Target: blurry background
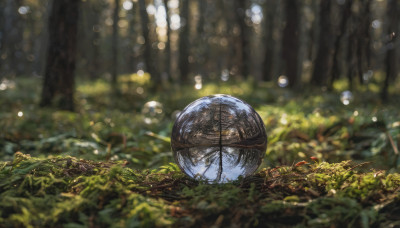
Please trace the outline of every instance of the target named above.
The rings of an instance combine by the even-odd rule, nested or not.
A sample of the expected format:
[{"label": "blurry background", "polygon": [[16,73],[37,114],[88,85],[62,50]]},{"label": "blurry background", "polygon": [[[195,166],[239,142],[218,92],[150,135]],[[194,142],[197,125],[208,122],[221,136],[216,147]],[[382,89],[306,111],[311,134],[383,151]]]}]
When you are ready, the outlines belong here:
[{"label": "blurry background", "polygon": [[[256,81],[275,81],[282,75],[287,77],[289,87],[298,87],[310,83],[328,88],[339,78],[348,78],[350,90],[356,85],[365,84],[372,80],[383,80],[387,73],[392,75],[389,80],[394,81],[398,73],[396,66],[400,61],[400,55],[396,53],[400,43],[396,40],[399,27],[399,3],[395,0],[337,0],[327,1],[309,0],[305,1],[249,0],[180,0],[82,0],[79,5],[78,34],[78,49],[76,57],[76,74],[81,78],[96,79],[100,78],[111,79],[120,74],[136,74],[150,73],[152,81],[165,88],[170,83],[187,83],[191,84],[219,80],[246,79],[250,78]],[[49,33],[47,24],[52,2],[47,0],[3,0],[0,4],[0,66],[1,78],[12,78],[22,76],[34,76],[39,77],[43,75]]]}]

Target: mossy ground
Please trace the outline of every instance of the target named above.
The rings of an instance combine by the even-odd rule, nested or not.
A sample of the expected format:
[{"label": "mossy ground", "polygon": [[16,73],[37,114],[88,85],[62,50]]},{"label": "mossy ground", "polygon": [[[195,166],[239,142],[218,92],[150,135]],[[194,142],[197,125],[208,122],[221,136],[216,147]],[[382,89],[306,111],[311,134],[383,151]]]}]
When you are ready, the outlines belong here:
[{"label": "mossy ground", "polygon": [[[383,104],[378,101],[373,84],[354,93],[354,100],[348,105],[343,105],[339,100],[340,82],[334,92],[324,93],[311,89],[306,93],[297,93],[268,84],[255,85],[251,82],[204,84],[202,90],[194,92],[192,87],[173,87],[169,90],[153,94],[147,91],[148,81],[139,79],[134,75],[121,76],[120,94],[112,94],[107,81],[79,82],[76,99],[78,106],[75,113],[38,108],[37,79],[18,79],[15,88],[1,91],[0,106],[9,108],[0,111],[0,207],[0,227],[233,227],[347,227],[391,227],[400,226],[400,160],[397,147],[400,141],[399,96],[395,93],[391,103]],[[264,161],[258,172],[251,176],[229,184],[211,185],[193,180],[185,176],[173,162],[169,141],[169,137],[174,119],[172,114],[197,98],[214,93],[228,93],[243,99],[255,107],[266,124],[268,136],[268,147]],[[141,111],[142,104],[150,100],[160,101],[164,106],[164,118],[159,122],[149,125],[144,123]],[[144,89],[143,93],[136,93],[138,87]]]},{"label": "mossy ground", "polygon": [[26,154],[16,153],[13,161],[0,163],[0,212],[0,225],[7,227],[134,227],[160,227],[164,226],[197,227],[225,226],[230,227],[284,227],[288,226],[321,227],[364,227],[377,226],[386,227],[400,225],[400,174],[388,174],[380,170],[362,172],[363,164],[356,165],[349,161],[338,163],[314,162],[296,166],[263,169],[252,176],[229,184],[211,185],[193,181],[180,172],[174,163],[152,170],[134,170],[125,166],[125,162],[96,162],[69,157],[33,158]]}]

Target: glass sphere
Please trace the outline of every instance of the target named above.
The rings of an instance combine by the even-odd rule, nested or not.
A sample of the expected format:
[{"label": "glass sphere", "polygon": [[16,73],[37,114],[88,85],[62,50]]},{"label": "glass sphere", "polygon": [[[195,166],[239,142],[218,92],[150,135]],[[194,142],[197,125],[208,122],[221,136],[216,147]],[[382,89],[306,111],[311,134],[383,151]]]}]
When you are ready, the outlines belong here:
[{"label": "glass sphere", "polygon": [[264,124],[257,112],[249,105],[243,101],[234,97],[227,95],[213,95],[198,99],[187,106],[179,115],[172,129],[171,144],[175,160],[181,170],[189,176],[196,179],[204,180],[210,183],[223,183],[235,180],[240,176],[246,177],[254,173],[262,162],[267,145],[267,137]]},{"label": "glass sphere", "polygon": [[160,102],[154,101],[150,101],[146,103],[145,103],[142,109],[142,113],[144,121],[147,124],[152,124],[157,123],[162,120],[163,116],[164,118],[163,106]]}]

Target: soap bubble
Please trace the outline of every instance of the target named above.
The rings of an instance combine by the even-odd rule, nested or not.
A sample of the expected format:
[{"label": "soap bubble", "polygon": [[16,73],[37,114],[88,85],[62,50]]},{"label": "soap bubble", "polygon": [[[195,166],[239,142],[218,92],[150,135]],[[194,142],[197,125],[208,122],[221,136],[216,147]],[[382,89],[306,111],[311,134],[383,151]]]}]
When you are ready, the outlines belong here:
[{"label": "soap bubble", "polygon": [[279,87],[283,87],[281,88],[288,86],[289,82],[288,78],[286,76],[283,75],[279,76],[278,81],[278,83]]},{"label": "soap bubble", "polygon": [[163,107],[163,106],[160,102],[154,101],[150,101],[146,103],[145,104],[142,109],[142,113],[144,120],[145,123],[147,124],[151,124],[160,122],[164,116]]},{"label": "soap bubble", "polygon": [[340,96],[340,98],[341,102],[345,105],[349,105],[352,100],[353,100],[353,96],[352,92],[347,90],[348,91],[343,91]]},{"label": "soap bubble", "polygon": [[223,183],[236,180],[241,176],[245,177],[250,175],[255,172],[261,163],[267,146],[267,137],[264,124],[262,120],[255,110],[248,104],[238,99],[228,95],[214,95],[198,99],[187,106],[181,113],[176,120],[172,130],[171,145],[174,152],[174,158],[181,170],[189,176],[196,179],[204,180],[210,183]]}]

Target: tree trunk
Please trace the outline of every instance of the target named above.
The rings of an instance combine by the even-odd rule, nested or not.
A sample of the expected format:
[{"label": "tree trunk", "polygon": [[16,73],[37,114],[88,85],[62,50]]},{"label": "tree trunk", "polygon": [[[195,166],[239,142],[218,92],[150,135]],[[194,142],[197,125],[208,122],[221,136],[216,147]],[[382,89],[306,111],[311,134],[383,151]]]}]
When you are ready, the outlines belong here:
[{"label": "tree trunk", "polygon": [[199,20],[196,27],[197,35],[195,39],[195,41],[197,45],[196,49],[197,53],[196,58],[196,73],[202,75],[200,76],[205,77],[206,54],[207,50],[206,37],[204,28],[206,19],[207,5],[207,1],[205,0],[198,0],[198,10]]},{"label": "tree trunk", "polygon": [[132,9],[130,10],[131,12],[127,18],[129,18],[129,35],[128,35],[130,43],[128,53],[128,69],[126,69],[130,72],[136,72],[137,70],[137,57],[138,55],[136,51],[136,45],[137,45],[136,41],[138,36],[135,25],[138,23],[137,18],[138,6],[137,2],[134,2],[133,5]]},{"label": "tree trunk", "polygon": [[249,56],[249,51],[248,49],[250,48],[249,41],[249,30],[247,25],[246,24],[246,13],[245,15],[246,7],[246,0],[235,0],[235,7],[236,19],[240,29],[240,37],[239,35],[240,43],[240,62],[238,67],[239,69],[239,74],[240,74],[245,78],[247,78],[250,72],[249,71],[248,63],[250,55]]},{"label": "tree trunk", "polygon": [[166,69],[165,71],[167,75],[167,79],[170,81],[172,81],[171,68],[171,54],[170,35],[170,20],[168,6],[168,0],[163,0],[164,2],[166,12],[167,32],[166,37],[167,35],[167,39],[165,48],[166,60],[165,65],[166,63]]},{"label": "tree trunk", "polygon": [[146,5],[145,0],[139,0],[139,8],[141,20],[142,33],[145,43],[144,58],[147,72],[150,74],[153,82],[156,86],[159,86],[159,82],[157,73],[155,65],[155,61],[152,57],[152,44],[150,39],[149,20],[148,15],[146,9]]},{"label": "tree trunk", "polygon": [[331,1],[324,0],[320,1],[319,30],[319,34],[318,49],[316,58],[314,63],[314,67],[313,74],[311,79],[311,83],[318,86],[325,86],[327,81],[328,76],[331,69],[332,63],[332,54],[331,56],[332,48],[332,30],[330,21],[331,5]]},{"label": "tree trunk", "polygon": [[390,81],[394,81],[398,73],[397,63],[396,42],[398,34],[399,18],[399,6],[397,0],[388,0],[387,7],[387,14],[389,22],[388,29],[389,42],[386,45],[387,50],[385,59],[386,69],[386,75],[385,80],[383,86],[381,90],[381,98],[385,103],[388,99],[388,89]]},{"label": "tree trunk", "polygon": [[[5,18],[6,20],[5,5],[6,7],[5,1],[0,1],[0,52],[2,56],[4,54],[5,48],[5,31],[6,33],[5,26]],[[0,62],[0,71],[3,72],[2,65],[4,64],[4,60],[3,60],[1,61]],[[1,59],[1,56],[0,57]]]},{"label": "tree trunk", "polygon": [[295,87],[299,87],[301,82],[299,74],[298,66],[299,46],[299,27],[300,13],[299,15],[300,7],[300,2],[291,0],[285,0],[284,3],[286,18],[286,24],[283,33],[282,52],[284,71],[289,81],[289,87],[293,88]]},{"label": "tree trunk", "polygon": [[9,75],[18,75],[23,73],[23,68],[25,65],[25,60],[23,57],[24,55],[22,47],[23,35],[23,22],[21,17],[18,12],[19,7],[23,4],[22,0],[8,0],[3,2],[4,6],[4,10],[2,7],[3,15],[4,13],[3,20],[4,20],[2,28],[3,31],[2,36],[2,60],[0,61],[3,68],[1,70],[2,74]]},{"label": "tree trunk", "polygon": [[112,71],[112,84],[114,89],[115,89],[117,85],[118,65],[118,26],[119,18],[120,4],[120,0],[115,0],[114,3],[113,22],[113,27],[112,25],[113,30],[112,39]]},{"label": "tree trunk", "polygon": [[359,19],[359,23],[357,27],[357,53],[356,51],[357,59],[357,68],[359,83],[362,84],[364,83],[363,75],[366,68],[369,68],[370,60],[370,37],[371,17],[371,13],[370,8],[371,4],[371,0],[367,0],[362,2],[362,6],[364,7],[363,12],[358,15]]},{"label": "tree trunk", "polygon": [[90,78],[93,79],[97,79],[102,71],[101,62],[100,42],[101,38],[100,32],[101,10],[102,10],[99,6],[92,2],[89,3],[93,6],[90,8],[91,12],[89,15],[92,17],[87,20],[91,21],[92,37],[90,44],[92,50],[91,54],[91,58],[89,61],[89,70],[88,68]]},{"label": "tree trunk", "polygon": [[189,0],[181,0],[180,3],[180,9],[181,25],[179,39],[179,67],[180,71],[181,79],[183,82],[188,83],[189,81],[189,48]]},{"label": "tree trunk", "polygon": [[73,97],[74,93],[74,79],[77,39],[78,21],[80,0],[54,0],[53,3],[49,19],[49,40],[47,54],[47,59],[40,106],[51,106],[54,102],[56,107],[60,109],[74,111],[74,105]]},{"label": "tree trunk", "polygon": [[265,5],[264,9],[265,7],[264,14],[266,19],[265,24],[265,43],[265,50],[263,63],[262,67],[263,80],[266,81],[271,81],[273,78],[272,71],[273,73],[273,62],[274,50],[274,46],[276,43],[273,36],[274,31],[274,27],[277,7],[277,2],[273,0],[274,1],[268,1]]},{"label": "tree trunk", "polygon": [[334,81],[338,79],[340,74],[339,63],[338,55],[340,50],[340,45],[343,37],[346,33],[347,23],[349,18],[351,14],[351,11],[352,1],[346,1],[342,7],[341,6],[342,15],[340,21],[339,29],[339,33],[336,37],[334,44],[333,55],[333,62],[332,71],[329,82],[328,87],[329,90],[332,90]]}]

